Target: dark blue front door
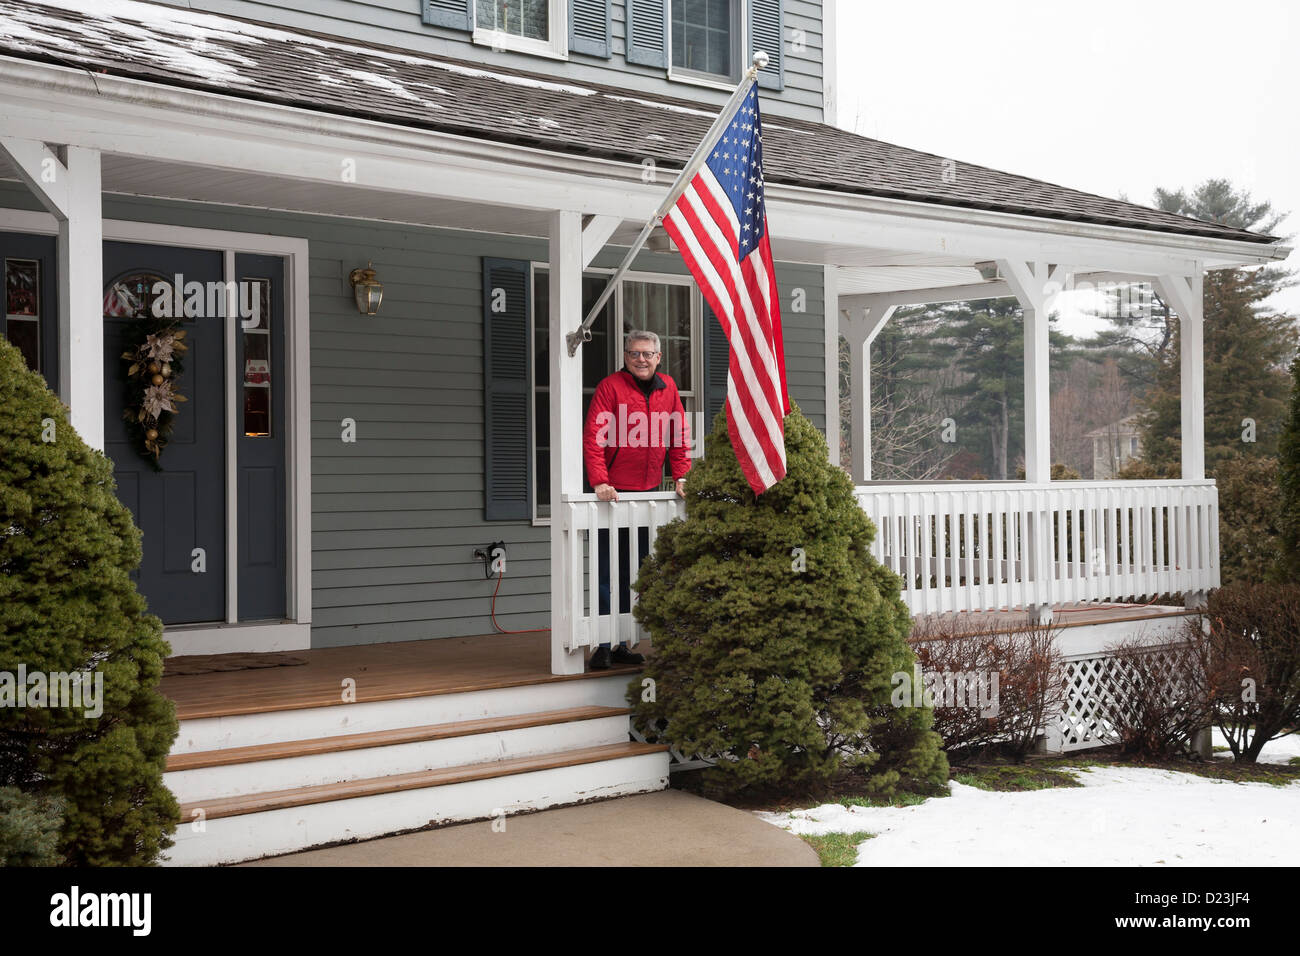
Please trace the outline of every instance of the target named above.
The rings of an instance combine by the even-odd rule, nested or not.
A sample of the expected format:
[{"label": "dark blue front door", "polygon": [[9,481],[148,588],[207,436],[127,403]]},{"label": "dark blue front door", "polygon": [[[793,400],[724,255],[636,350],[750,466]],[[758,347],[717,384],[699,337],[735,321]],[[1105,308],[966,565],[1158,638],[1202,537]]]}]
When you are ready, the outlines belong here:
[{"label": "dark blue front door", "polygon": [[[125,374],[129,363],[122,358],[129,317],[105,315],[105,452],[113,462],[119,498],[130,508],[143,535],[143,560],[136,580],[151,609],[167,624],[217,622],[226,620],[226,512],[225,319],[207,309],[210,297],[204,296],[205,306],[183,320],[188,350],[183,356],[184,369],[176,384],[188,401],[178,405],[172,433],[158,460],[161,471],[156,471],[129,435],[122,412],[129,402]],[[107,298],[116,287],[129,288],[155,279],[171,283],[178,274],[188,283],[219,283],[223,277],[222,252],[192,250],[153,245],[104,242],[104,274]]]}]

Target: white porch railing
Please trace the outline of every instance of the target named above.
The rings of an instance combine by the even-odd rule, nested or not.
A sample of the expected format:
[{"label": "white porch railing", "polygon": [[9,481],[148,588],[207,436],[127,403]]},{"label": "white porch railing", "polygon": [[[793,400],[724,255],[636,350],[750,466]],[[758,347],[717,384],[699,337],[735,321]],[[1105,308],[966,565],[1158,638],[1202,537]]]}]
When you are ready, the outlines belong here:
[{"label": "white porch railing", "polygon": [[[599,502],[592,493],[565,499],[557,533],[561,535],[574,587],[570,588],[572,636],[568,647],[572,649],[624,642],[635,645],[644,633],[630,614],[638,597],[630,585],[636,581],[641,561],[638,546],[640,536],[644,531],[648,548],[652,551],[660,527],[685,513],[684,501],[672,491],[671,492],[621,493],[618,502]],[[601,578],[600,541],[604,529],[608,539],[608,613],[601,614]],[[620,593],[625,587],[629,592],[627,610],[621,608]]]},{"label": "white porch railing", "polygon": [[914,614],[1060,605],[1073,602],[1134,600],[1161,594],[1208,590],[1219,585],[1217,490],[1213,481],[1068,481],[1037,484],[1018,482],[872,483],[856,487],[858,501],[877,526],[873,555],[902,578],[902,597]]},{"label": "white porch railing", "polygon": [[[1204,591],[1219,586],[1217,489],[1212,481],[1077,481],[1030,484],[1019,482],[932,482],[868,484],[857,487],[856,498],[878,528],[872,554],[902,578],[902,597],[913,614],[1059,606],[1077,602],[1139,600],[1159,595]],[[671,492],[623,494],[618,502],[600,502],[591,494],[566,499],[555,532],[560,535],[573,586],[568,596],[573,627],[568,649],[638,642],[643,634],[630,613],[638,598],[631,586],[640,570],[640,535],[651,550],[660,527],[684,513],[684,501]],[[601,530],[608,540],[606,613],[601,613]],[[626,609],[619,598],[625,586],[629,592]]]}]

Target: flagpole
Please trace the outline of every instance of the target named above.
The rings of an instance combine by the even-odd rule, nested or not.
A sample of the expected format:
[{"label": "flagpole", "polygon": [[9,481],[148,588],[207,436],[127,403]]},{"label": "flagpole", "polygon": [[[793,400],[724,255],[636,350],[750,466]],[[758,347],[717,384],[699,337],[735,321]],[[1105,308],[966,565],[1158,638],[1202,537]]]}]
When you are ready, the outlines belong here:
[{"label": "flagpole", "polygon": [[695,175],[707,160],[707,151],[724,125],[734,106],[748,94],[749,84],[755,80],[758,72],[768,65],[769,55],[759,50],[753,56],[752,64],[739,85],[718,115],[688,163],[681,172],[664,200],[643,228],[622,262],[577,330],[566,336],[569,357],[575,356],[578,346],[591,339],[590,327],[613,293],[622,277],[630,268],[632,262],[654,230],[677,201]]}]

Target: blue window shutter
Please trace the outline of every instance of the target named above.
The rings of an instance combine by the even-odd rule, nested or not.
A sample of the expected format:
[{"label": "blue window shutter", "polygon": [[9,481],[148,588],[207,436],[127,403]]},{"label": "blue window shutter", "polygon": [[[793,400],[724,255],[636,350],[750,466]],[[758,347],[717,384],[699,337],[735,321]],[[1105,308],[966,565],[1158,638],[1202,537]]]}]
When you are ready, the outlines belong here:
[{"label": "blue window shutter", "polygon": [[759,87],[778,90],[783,89],[784,39],[783,0],[751,0],[749,32],[751,50],[744,52],[743,61],[747,66],[753,53],[760,50],[769,54],[769,66],[758,74]]},{"label": "blue window shutter", "polygon": [[661,68],[667,68],[668,35],[669,23],[668,0],[626,0],[627,32],[626,57],[627,62]]},{"label": "blue window shutter", "polygon": [[528,421],[528,340],[532,325],[531,267],[528,261],[483,258],[485,520],[526,520],[531,518],[532,457],[529,448]]},{"label": "blue window shutter", "polygon": [[422,0],[422,18],[424,23],[466,31],[472,30],[473,25],[473,9],[475,0]]},{"label": "blue window shutter", "polygon": [[573,52],[606,58],[610,58],[611,34],[611,21],[610,0],[570,0],[571,14],[570,20],[569,49]]},{"label": "blue window shutter", "polygon": [[706,301],[703,305],[704,337],[704,365],[705,377],[704,398],[705,430],[711,431],[714,418],[726,403],[729,362],[729,345],[721,324]]}]

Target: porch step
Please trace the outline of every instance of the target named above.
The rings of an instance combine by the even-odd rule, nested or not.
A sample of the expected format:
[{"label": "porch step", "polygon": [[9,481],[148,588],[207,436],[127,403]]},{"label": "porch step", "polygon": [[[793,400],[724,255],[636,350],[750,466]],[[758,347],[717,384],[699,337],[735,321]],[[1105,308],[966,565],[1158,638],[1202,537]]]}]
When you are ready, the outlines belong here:
[{"label": "porch step", "polygon": [[593,707],[625,707],[627,686],[635,671],[584,675],[580,680],[543,680],[518,685],[436,693],[404,694],[399,697],[343,703],[336,697],[328,706],[319,700],[296,701],[293,707],[276,706],[254,711],[243,709],[183,717],[170,755],[175,756],[276,744],[294,744],[312,740],[509,717],[520,717],[574,708]]},{"label": "porch step", "polygon": [[300,705],[183,718],[163,779],[182,807],[182,819],[163,861],[168,865],[220,865],[444,824],[508,817],[515,813],[662,789],[668,782],[668,748],[629,742],[628,672],[561,680],[548,678],[514,685],[396,696],[323,706],[323,698],[297,701]]},{"label": "porch step", "polygon": [[182,803],[182,821],[164,861],[167,865],[218,865],[445,824],[484,820],[503,821],[515,813],[663,789],[667,785],[669,758],[667,746],[623,742],[546,754],[417,772]]},{"label": "porch step", "polygon": [[200,810],[207,821],[340,800],[345,800],[415,789],[428,788],[611,760],[667,752],[668,746],[626,742],[557,753],[389,776],[261,793],[182,805],[182,815],[186,820]]},{"label": "porch step", "polygon": [[482,719],[292,741],[171,755],[167,758],[166,771],[170,773],[222,766],[429,741],[607,717],[629,716],[630,708],[588,706],[508,717]]},{"label": "porch step", "polygon": [[169,755],[164,781],[181,803],[210,803],[227,798],[488,763],[627,742],[630,710],[624,707],[586,705],[519,715],[507,715],[444,723],[391,728],[354,734],[332,735]]}]

